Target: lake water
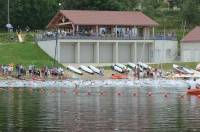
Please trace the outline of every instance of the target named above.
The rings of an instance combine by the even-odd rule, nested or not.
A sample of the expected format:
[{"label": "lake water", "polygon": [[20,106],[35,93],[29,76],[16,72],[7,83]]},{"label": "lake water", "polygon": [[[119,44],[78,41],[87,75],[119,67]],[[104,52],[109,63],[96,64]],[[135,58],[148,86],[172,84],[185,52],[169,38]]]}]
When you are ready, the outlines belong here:
[{"label": "lake water", "polygon": [[167,131],[171,132],[176,131],[182,132],[183,131],[200,131],[200,98],[193,96],[187,96],[184,90],[173,88],[158,88],[143,87],[139,88],[98,88],[68,89],[63,88],[61,89],[28,89],[18,88],[0,89],[0,131],[19,132],[23,131],[26,132],[36,132],[40,131],[57,132],[67,131],[72,132],[111,132],[115,131],[122,132],[134,131],[139,132],[159,132]]}]

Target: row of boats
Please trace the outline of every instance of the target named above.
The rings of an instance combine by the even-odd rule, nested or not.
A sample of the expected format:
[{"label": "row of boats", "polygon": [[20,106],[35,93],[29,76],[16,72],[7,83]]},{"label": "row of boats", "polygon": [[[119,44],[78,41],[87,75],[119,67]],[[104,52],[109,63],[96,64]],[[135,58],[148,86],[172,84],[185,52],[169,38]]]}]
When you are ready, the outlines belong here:
[{"label": "row of boats", "polygon": [[[117,71],[115,72],[123,73],[129,71],[130,71],[134,68],[140,68],[140,71],[143,71],[145,69],[150,69],[152,68],[148,65],[144,63],[139,62],[138,64],[130,63],[129,63],[126,65],[118,63],[114,64],[111,66],[113,70]],[[96,67],[91,65],[89,66],[81,65],[77,68],[73,66],[69,65],[68,67],[67,65],[67,69],[77,74],[82,75],[83,75],[83,74],[82,70],[83,71],[90,74],[101,74],[102,72],[101,70]]]},{"label": "row of boats", "polygon": [[[118,63],[112,65],[111,68],[115,71],[119,73],[125,73],[130,71],[135,68],[139,68],[141,72],[147,69],[152,69],[152,67],[144,63],[138,62],[140,63],[135,64],[133,63],[129,63],[126,65]],[[173,63],[173,68],[176,74],[174,74],[174,77],[177,78],[192,78],[197,77],[195,78],[200,78],[200,72],[196,70],[189,68],[188,68],[174,64]],[[74,66],[69,65],[68,67],[67,65],[67,69],[77,74],[83,75],[84,73],[85,72],[91,74],[103,74],[103,71],[100,69],[92,65],[87,66],[83,65],[80,65],[78,68]]]},{"label": "row of boats", "polygon": [[101,74],[101,70],[91,65],[87,67],[87,66],[82,65],[78,68],[77,68],[73,66],[69,65],[68,67],[67,65],[67,69],[77,74],[83,75],[83,72],[82,71],[86,72],[90,74],[95,74],[93,73]]}]

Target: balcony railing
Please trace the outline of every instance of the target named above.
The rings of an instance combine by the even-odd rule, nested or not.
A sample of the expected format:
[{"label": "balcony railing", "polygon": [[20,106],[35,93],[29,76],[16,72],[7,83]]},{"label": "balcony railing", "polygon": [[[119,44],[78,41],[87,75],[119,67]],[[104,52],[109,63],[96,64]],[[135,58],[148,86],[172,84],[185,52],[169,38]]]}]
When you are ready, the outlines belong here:
[{"label": "balcony railing", "polygon": [[152,36],[145,37],[139,36],[134,36],[128,35],[118,36],[110,34],[98,35],[99,36],[95,35],[88,35],[78,34],[74,35],[68,34],[62,35],[64,34],[57,34],[54,32],[46,32],[42,33],[38,33],[36,36],[36,40],[39,41],[55,40],[58,39],[66,39],[75,40],[79,39],[84,40],[177,40],[176,37],[177,36],[171,36],[165,35],[167,36],[159,35],[155,35],[154,37]]}]

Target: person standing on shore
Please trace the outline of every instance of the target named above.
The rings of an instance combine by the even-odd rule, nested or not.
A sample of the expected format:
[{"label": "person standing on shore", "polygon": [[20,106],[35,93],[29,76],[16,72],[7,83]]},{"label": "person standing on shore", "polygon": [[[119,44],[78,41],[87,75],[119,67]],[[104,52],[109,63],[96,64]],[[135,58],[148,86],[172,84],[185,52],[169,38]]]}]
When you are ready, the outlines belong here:
[{"label": "person standing on shore", "polygon": [[140,77],[140,68],[138,64],[136,72],[137,78],[139,81]]},{"label": "person standing on shore", "polygon": [[20,77],[20,71],[18,63],[15,68],[16,68],[17,79],[18,78]]}]

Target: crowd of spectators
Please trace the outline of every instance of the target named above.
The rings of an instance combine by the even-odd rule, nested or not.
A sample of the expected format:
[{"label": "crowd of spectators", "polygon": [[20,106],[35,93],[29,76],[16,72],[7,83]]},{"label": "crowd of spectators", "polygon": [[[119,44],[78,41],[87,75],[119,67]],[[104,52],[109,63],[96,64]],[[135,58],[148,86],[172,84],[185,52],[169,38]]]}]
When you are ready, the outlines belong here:
[{"label": "crowd of spectators", "polygon": [[44,66],[40,68],[36,68],[36,66],[34,65],[29,65],[28,68],[27,68],[20,64],[16,64],[15,66],[12,64],[8,64],[10,65],[0,65],[0,73],[4,76],[11,76],[20,79],[24,79],[28,78],[36,80],[39,79],[46,79],[50,78],[57,79],[63,79],[64,73],[64,69],[61,67],[57,67],[49,68],[48,66]]},{"label": "crowd of spectators", "polygon": [[137,79],[144,78],[152,78],[156,79],[163,76],[161,75],[163,74],[161,69],[153,68],[149,68],[145,69],[138,66],[134,68],[129,72],[129,75]]}]

